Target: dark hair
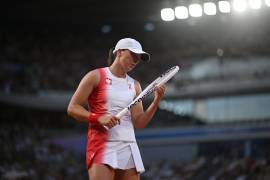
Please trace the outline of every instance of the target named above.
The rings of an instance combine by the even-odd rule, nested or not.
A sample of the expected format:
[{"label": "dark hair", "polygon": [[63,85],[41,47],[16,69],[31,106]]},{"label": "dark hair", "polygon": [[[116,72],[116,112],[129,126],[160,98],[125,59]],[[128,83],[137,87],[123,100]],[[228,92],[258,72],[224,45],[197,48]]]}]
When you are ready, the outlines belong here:
[{"label": "dark hair", "polygon": [[107,62],[109,67],[113,62],[115,57],[113,53],[113,48],[110,48],[109,51]]}]

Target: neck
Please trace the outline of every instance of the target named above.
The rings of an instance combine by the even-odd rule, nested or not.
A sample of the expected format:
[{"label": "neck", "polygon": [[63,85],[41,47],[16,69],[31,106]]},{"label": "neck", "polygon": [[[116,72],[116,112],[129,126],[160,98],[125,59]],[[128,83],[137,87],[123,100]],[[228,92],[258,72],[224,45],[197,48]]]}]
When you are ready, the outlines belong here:
[{"label": "neck", "polygon": [[118,65],[115,61],[109,68],[112,74],[116,76],[117,77],[121,78],[125,78],[126,76],[126,72],[122,69],[120,65]]}]

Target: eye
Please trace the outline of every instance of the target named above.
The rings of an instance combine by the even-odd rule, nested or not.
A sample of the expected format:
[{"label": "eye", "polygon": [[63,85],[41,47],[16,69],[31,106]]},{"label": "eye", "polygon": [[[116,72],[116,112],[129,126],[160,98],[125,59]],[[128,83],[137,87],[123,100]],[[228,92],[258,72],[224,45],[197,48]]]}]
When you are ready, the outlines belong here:
[{"label": "eye", "polygon": [[141,59],[141,55],[139,54],[137,54],[133,53],[133,59],[134,63],[139,63]]}]

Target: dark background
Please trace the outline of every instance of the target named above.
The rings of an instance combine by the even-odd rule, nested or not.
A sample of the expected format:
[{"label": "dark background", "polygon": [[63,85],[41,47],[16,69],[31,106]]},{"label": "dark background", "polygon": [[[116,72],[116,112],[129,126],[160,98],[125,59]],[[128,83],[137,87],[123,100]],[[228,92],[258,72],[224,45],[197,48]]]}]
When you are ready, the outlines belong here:
[{"label": "dark background", "polygon": [[[175,65],[181,66],[179,74],[169,82],[163,104],[147,128],[136,132],[146,169],[146,173],[142,174],[141,179],[269,179],[269,114],[270,100],[269,96],[270,84],[269,62],[270,52],[270,8],[264,5],[258,10],[248,10],[243,13],[222,14],[218,12],[216,16],[208,16],[163,22],[160,17],[160,11],[164,6],[174,8],[180,1],[141,0],[133,1],[78,0],[11,1],[1,3],[0,10],[0,81],[1,85],[0,108],[0,145],[0,179],[88,179],[84,155],[87,125],[77,122],[66,114],[67,103],[84,75],[89,71],[99,67],[106,66],[109,49],[114,47],[118,40],[125,37],[132,37],[141,42],[143,49],[151,54],[151,62],[139,64],[130,75],[141,82],[142,88],[167,69]],[[151,101],[150,97],[143,102],[146,107]],[[153,132],[153,138],[147,138]],[[182,1],[187,5],[192,2]]]}]

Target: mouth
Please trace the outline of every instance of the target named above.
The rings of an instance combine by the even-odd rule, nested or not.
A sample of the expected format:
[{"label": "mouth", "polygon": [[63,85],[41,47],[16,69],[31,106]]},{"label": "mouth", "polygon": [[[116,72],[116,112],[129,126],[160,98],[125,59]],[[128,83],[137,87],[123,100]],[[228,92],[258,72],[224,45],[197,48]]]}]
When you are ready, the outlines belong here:
[{"label": "mouth", "polygon": [[133,65],[128,66],[128,69],[131,70],[137,65],[131,64]]}]

